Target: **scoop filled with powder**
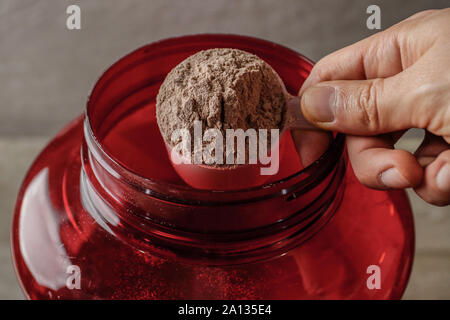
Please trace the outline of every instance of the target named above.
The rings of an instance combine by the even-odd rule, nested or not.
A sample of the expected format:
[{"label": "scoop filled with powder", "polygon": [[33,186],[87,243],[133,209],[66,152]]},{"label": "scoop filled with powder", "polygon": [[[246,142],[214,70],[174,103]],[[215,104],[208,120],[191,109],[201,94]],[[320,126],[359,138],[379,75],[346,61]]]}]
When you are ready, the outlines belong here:
[{"label": "scoop filled with powder", "polygon": [[[250,187],[264,183],[268,177],[260,174],[261,163],[252,164],[250,157],[250,150],[259,150],[260,144],[254,149],[250,148],[251,139],[245,139],[245,156],[238,162],[238,149],[234,140],[231,145],[224,141],[221,148],[215,148],[212,154],[215,158],[224,160],[206,163],[195,161],[204,157],[206,145],[203,139],[196,146],[196,126],[201,125],[202,133],[212,129],[220,134],[212,136],[210,140],[217,144],[219,136],[225,138],[229,129],[246,131],[254,128],[259,141],[261,129],[267,129],[268,154],[274,147],[272,134],[276,130],[280,131],[284,128],[287,104],[289,97],[282,82],[274,70],[265,62],[257,56],[241,50],[225,48],[201,51],[185,59],[168,74],[158,93],[156,108],[158,125],[167,147],[173,166],[183,180],[193,187],[205,189],[229,189]],[[189,136],[188,143],[180,143],[181,135],[175,135],[178,131]],[[282,140],[275,139],[282,155]],[[177,152],[171,152],[174,147],[178,148]],[[187,155],[192,156],[186,161]]]}]

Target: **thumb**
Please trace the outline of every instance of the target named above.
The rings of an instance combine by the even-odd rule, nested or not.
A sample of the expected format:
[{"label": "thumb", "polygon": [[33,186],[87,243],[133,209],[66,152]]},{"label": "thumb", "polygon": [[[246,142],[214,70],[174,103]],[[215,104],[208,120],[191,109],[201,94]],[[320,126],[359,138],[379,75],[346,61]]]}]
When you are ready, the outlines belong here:
[{"label": "thumb", "polygon": [[310,87],[305,90],[301,98],[302,111],[307,120],[321,128],[356,135],[373,135],[406,129],[412,127],[412,115],[415,111],[410,108],[415,106],[408,97],[407,89],[400,79],[395,77],[366,80],[354,80],[326,81]]}]

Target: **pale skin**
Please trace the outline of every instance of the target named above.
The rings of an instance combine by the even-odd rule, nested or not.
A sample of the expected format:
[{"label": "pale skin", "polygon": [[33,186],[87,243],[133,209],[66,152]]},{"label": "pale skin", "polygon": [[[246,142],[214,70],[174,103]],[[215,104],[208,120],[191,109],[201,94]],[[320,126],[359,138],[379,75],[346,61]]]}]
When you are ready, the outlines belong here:
[{"label": "pale skin", "polygon": [[[432,10],[418,13],[384,31],[330,54],[317,63],[300,91],[302,110],[307,120],[322,129],[347,133],[347,147],[350,160],[357,178],[366,186],[377,189],[396,189],[413,188],[418,195],[429,203],[442,206],[450,204],[450,9]],[[293,135],[297,148],[304,161],[310,162],[326,149],[331,138],[329,133],[294,131]],[[412,128],[426,129],[425,139],[414,154],[401,150],[394,150],[394,144],[406,130]],[[314,148],[315,154],[309,153]]]}]

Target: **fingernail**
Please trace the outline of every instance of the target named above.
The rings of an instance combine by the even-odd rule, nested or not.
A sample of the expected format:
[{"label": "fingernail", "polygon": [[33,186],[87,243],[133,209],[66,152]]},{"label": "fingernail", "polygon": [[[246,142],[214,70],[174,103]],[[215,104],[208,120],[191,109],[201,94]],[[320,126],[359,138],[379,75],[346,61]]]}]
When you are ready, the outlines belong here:
[{"label": "fingernail", "polygon": [[327,86],[318,86],[307,89],[303,95],[303,104],[306,109],[309,116],[314,120],[318,122],[333,122],[335,115],[334,116],[335,102],[335,88]]},{"label": "fingernail", "polygon": [[411,186],[411,185],[407,179],[395,168],[391,168],[381,173],[380,179],[381,181],[386,187],[391,188],[407,188]]},{"label": "fingernail", "polygon": [[446,192],[450,191],[450,164],[447,163],[440,169],[436,177],[436,183],[438,188],[442,191]]}]

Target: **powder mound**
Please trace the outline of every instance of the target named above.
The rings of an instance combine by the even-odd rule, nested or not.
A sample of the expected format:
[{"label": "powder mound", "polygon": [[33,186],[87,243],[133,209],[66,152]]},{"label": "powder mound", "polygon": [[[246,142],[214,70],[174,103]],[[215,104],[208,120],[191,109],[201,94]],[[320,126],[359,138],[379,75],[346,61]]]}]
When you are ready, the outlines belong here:
[{"label": "powder mound", "polygon": [[169,146],[174,146],[171,140],[172,133],[178,129],[186,129],[193,134],[194,120],[201,120],[204,131],[211,128],[217,128],[225,135],[225,129],[241,129],[245,130],[249,128],[260,129],[281,129],[286,102],[286,98],[277,76],[271,67],[257,56],[241,50],[225,48],[226,49],[212,49],[201,51],[189,57],[178,65],[168,74],[159,91],[157,98],[156,110],[158,125],[165,141]]}]

